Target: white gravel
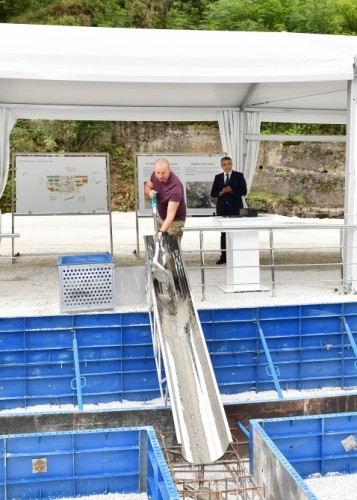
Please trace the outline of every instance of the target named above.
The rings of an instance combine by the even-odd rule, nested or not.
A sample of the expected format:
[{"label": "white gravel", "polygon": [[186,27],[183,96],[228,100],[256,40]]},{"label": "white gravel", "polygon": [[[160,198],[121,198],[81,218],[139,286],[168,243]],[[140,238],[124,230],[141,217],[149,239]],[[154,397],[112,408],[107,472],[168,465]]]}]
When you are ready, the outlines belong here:
[{"label": "white gravel", "polygon": [[[275,232],[274,245],[289,267],[278,268],[275,277],[277,283],[275,296],[272,296],[271,271],[267,264],[269,260],[269,244],[267,231],[260,231],[261,259],[263,263],[261,271],[261,282],[269,287],[270,291],[258,292],[226,293],[218,286],[226,283],[226,267],[214,265],[219,255],[219,232],[208,231],[204,233],[205,262],[206,300],[202,300],[201,271],[199,265],[199,231],[186,231],[182,240],[182,247],[196,306],[201,309],[232,307],[258,307],[266,305],[323,303],[331,302],[355,301],[357,296],[341,294],[339,283],[339,268],[328,263],[338,262],[339,230],[333,227],[343,221],[334,220],[302,219],[273,216],[273,224],[291,224],[292,229]],[[3,239],[0,243],[0,280],[3,285],[0,289],[0,315],[4,317],[60,314],[60,295],[57,257],[66,255],[110,252],[109,215],[64,216],[15,216],[15,232],[20,233],[20,238],[14,240],[16,253],[20,254],[12,264],[11,257],[11,239]],[[153,223],[151,218],[138,218],[139,233],[137,238],[135,213],[125,213],[113,212],[112,217],[114,256],[116,264],[118,302],[114,310],[120,312],[147,310],[146,300],[143,294],[144,284],[135,288],[135,280],[129,280],[133,272],[140,272],[145,264],[144,255],[143,234],[153,234]],[[211,218],[195,218],[187,219],[187,227],[212,226]],[[2,233],[11,233],[11,214],[3,214],[1,228]],[[326,225],[326,229],[302,230],[296,228],[295,223],[304,224]],[[124,276],[129,279],[128,286],[123,291]],[[139,242],[139,256],[134,255]],[[302,267],[292,267],[291,264],[300,264]],[[315,266],[307,266],[311,261]]]},{"label": "white gravel", "polygon": [[[141,408],[161,408],[165,406],[164,401],[160,398],[146,401],[130,401],[126,400],[95,404],[83,404],[83,411],[114,411],[123,409],[127,410]],[[342,389],[334,387],[328,387],[321,389],[297,390],[281,390],[285,400],[312,398],[331,396],[351,395],[357,393],[357,388],[346,389]],[[278,401],[279,397],[276,391],[262,391],[256,392],[252,391],[248,391],[235,394],[221,394],[221,399],[224,404],[230,404],[251,402]],[[78,406],[71,404],[53,405],[37,405],[29,406],[25,408],[21,407],[10,409],[0,410],[0,415],[11,415],[58,412],[78,412]]]},{"label": "white gravel", "polygon": [[347,474],[343,475],[330,473],[323,477],[318,474],[305,479],[305,482],[318,499],[319,500],[357,500],[357,474]]}]

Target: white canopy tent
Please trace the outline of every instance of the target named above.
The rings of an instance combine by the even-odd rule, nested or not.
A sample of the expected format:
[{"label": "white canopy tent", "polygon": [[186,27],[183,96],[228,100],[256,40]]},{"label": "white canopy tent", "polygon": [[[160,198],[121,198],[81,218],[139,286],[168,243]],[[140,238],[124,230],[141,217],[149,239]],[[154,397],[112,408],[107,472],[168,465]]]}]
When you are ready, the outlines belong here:
[{"label": "white canopy tent", "polygon": [[[0,24],[0,127],[0,194],[7,180],[9,160],[9,135],[17,118],[131,121],[219,121],[223,150],[232,156],[239,170],[243,171],[250,187],[253,176],[261,121],[313,123],[347,123],[345,223],[354,226],[357,221],[357,126],[357,85],[355,59],[357,52],[357,37],[300,34],[292,33],[179,31]],[[344,275],[347,292],[357,292],[357,230],[353,228],[347,234],[344,251]]]}]

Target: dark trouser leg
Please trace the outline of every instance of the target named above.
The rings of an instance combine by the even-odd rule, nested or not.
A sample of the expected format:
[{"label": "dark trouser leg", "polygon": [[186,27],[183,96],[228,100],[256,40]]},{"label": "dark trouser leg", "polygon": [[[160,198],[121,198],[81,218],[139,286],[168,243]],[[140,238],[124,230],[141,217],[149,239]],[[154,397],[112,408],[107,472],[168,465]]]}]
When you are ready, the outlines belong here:
[{"label": "dark trouser leg", "polygon": [[222,258],[226,259],[226,233],[222,231],[220,239],[221,255]]}]

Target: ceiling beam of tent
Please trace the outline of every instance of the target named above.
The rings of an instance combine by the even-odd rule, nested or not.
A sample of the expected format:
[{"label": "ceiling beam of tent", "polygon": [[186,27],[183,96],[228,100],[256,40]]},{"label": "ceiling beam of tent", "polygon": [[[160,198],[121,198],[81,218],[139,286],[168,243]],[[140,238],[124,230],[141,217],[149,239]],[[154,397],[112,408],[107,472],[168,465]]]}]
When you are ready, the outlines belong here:
[{"label": "ceiling beam of tent", "polygon": [[13,110],[18,118],[27,119],[55,119],[78,120],[109,121],[217,121],[217,113],[223,108],[211,107],[213,108],[201,107],[134,107],[82,105],[78,106],[72,105],[58,105],[2,104],[5,108]]},{"label": "ceiling beam of tent", "polygon": [[[344,221],[347,226],[357,224],[357,127],[356,123],[357,117],[357,59],[356,57],[355,66],[356,75],[354,79],[348,83],[348,97],[347,120],[346,163],[345,186],[345,192]],[[357,229],[354,227],[345,229],[345,236],[343,244],[343,259],[344,265],[343,272],[345,291],[348,293],[357,293]]]},{"label": "ceiling beam of tent", "polygon": [[309,109],[267,108],[257,107],[257,108],[248,106],[245,111],[260,111],[262,114],[262,121],[266,122],[287,123],[305,123],[328,124],[346,124],[346,110]]},{"label": "ceiling beam of tent", "polygon": [[[214,113],[219,111],[230,110],[241,111],[241,106],[143,106],[92,105],[57,104],[1,103],[0,101],[0,106],[8,109],[19,110],[23,113],[29,113],[40,112],[46,110],[59,111],[64,110],[69,112],[74,111],[113,112],[136,113],[141,111],[145,113],[161,113],[165,114],[170,113]],[[304,119],[308,118],[306,123],[311,122],[311,120],[320,119],[327,123],[337,123],[335,120],[346,122],[346,109],[312,108],[288,108],[253,106],[247,105],[244,111],[251,112],[261,112],[268,116],[273,115],[275,121],[281,120],[284,123],[286,114],[290,118],[299,119],[300,114]]]},{"label": "ceiling beam of tent", "polygon": [[248,104],[250,100],[253,96],[257,89],[259,85],[258,83],[252,83],[249,88],[248,91],[244,97],[240,106],[240,110],[243,111],[245,111]]},{"label": "ceiling beam of tent", "polygon": [[[240,107],[154,107],[81,105],[71,105],[0,103],[0,107],[13,110],[18,118],[37,119],[56,119],[83,120],[142,121],[216,121],[218,111],[240,111]],[[310,109],[288,109],[253,107],[247,105],[245,112],[261,112],[263,121],[267,122],[288,123],[310,123],[333,124],[346,124],[346,110]]]}]

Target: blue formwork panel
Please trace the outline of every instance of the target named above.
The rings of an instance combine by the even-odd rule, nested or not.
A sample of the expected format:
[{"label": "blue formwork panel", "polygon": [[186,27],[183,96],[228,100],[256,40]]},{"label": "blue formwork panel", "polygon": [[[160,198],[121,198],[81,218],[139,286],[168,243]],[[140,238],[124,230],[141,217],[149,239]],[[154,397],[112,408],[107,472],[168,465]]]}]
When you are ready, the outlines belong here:
[{"label": "blue formwork panel", "polygon": [[[261,456],[262,450],[265,449],[266,461],[270,463],[275,458],[291,476],[299,481],[305,479],[313,474],[319,474],[323,476],[329,473],[352,474],[357,473],[357,412],[352,413],[334,414],[298,417],[291,417],[272,419],[256,419],[250,421],[250,467],[252,474],[259,474],[257,467],[262,468]],[[276,471],[272,468],[265,470],[265,474],[274,475]],[[309,498],[316,498],[309,489]],[[272,476],[269,481],[275,482]]]},{"label": "blue formwork panel", "polygon": [[[68,315],[6,319],[0,319],[0,409],[8,409],[41,405],[78,404],[79,393],[84,404],[94,404],[125,400],[146,401],[160,397],[160,391],[153,350],[149,317],[147,313],[137,313],[117,314]],[[77,380],[80,380],[80,389],[77,388]],[[76,359],[79,366],[76,372]]]},{"label": "blue formwork panel", "polygon": [[161,500],[179,499],[178,494],[152,427],[118,428],[19,435],[0,435],[2,454],[2,466],[0,470],[0,480],[1,496],[4,500],[13,499],[49,499],[99,494],[120,493],[136,493],[147,492],[149,498]]},{"label": "blue formwork panel", "polygon": [[[286,306],[205,311],[199,315],[219,387],[220,392],[226,394],[249,391],[255,392],[276,390],[276,383],[273,377],[273,370],[281,390],[294,389],[298,390],[327,388],[346,389],[357,388],[357,348],[351,344],[357,343],[357,303]],[[350,329],[352,340],[346,332]]]},{"label": "blue formwork panel", "polygon": [[[161,397],[152,342],[149,313],[144,312],[126,313],[101,313],[19,318],[0,318],[0,410],[44,404],[77,404],[80,391],[84,405],[126,400],[146,401]],[[349,389],[357,388],[357,303],[316,305],[200,310],[199,315],[220,391],[223,395],[251,391],[258,392],[276,390],[277,382],[281,390],[296,389],[315,389],[331,387]],[[79,374],[75,371],[76,354],[78,359]],[[160,379],[165,379],[163,372]]]}]

